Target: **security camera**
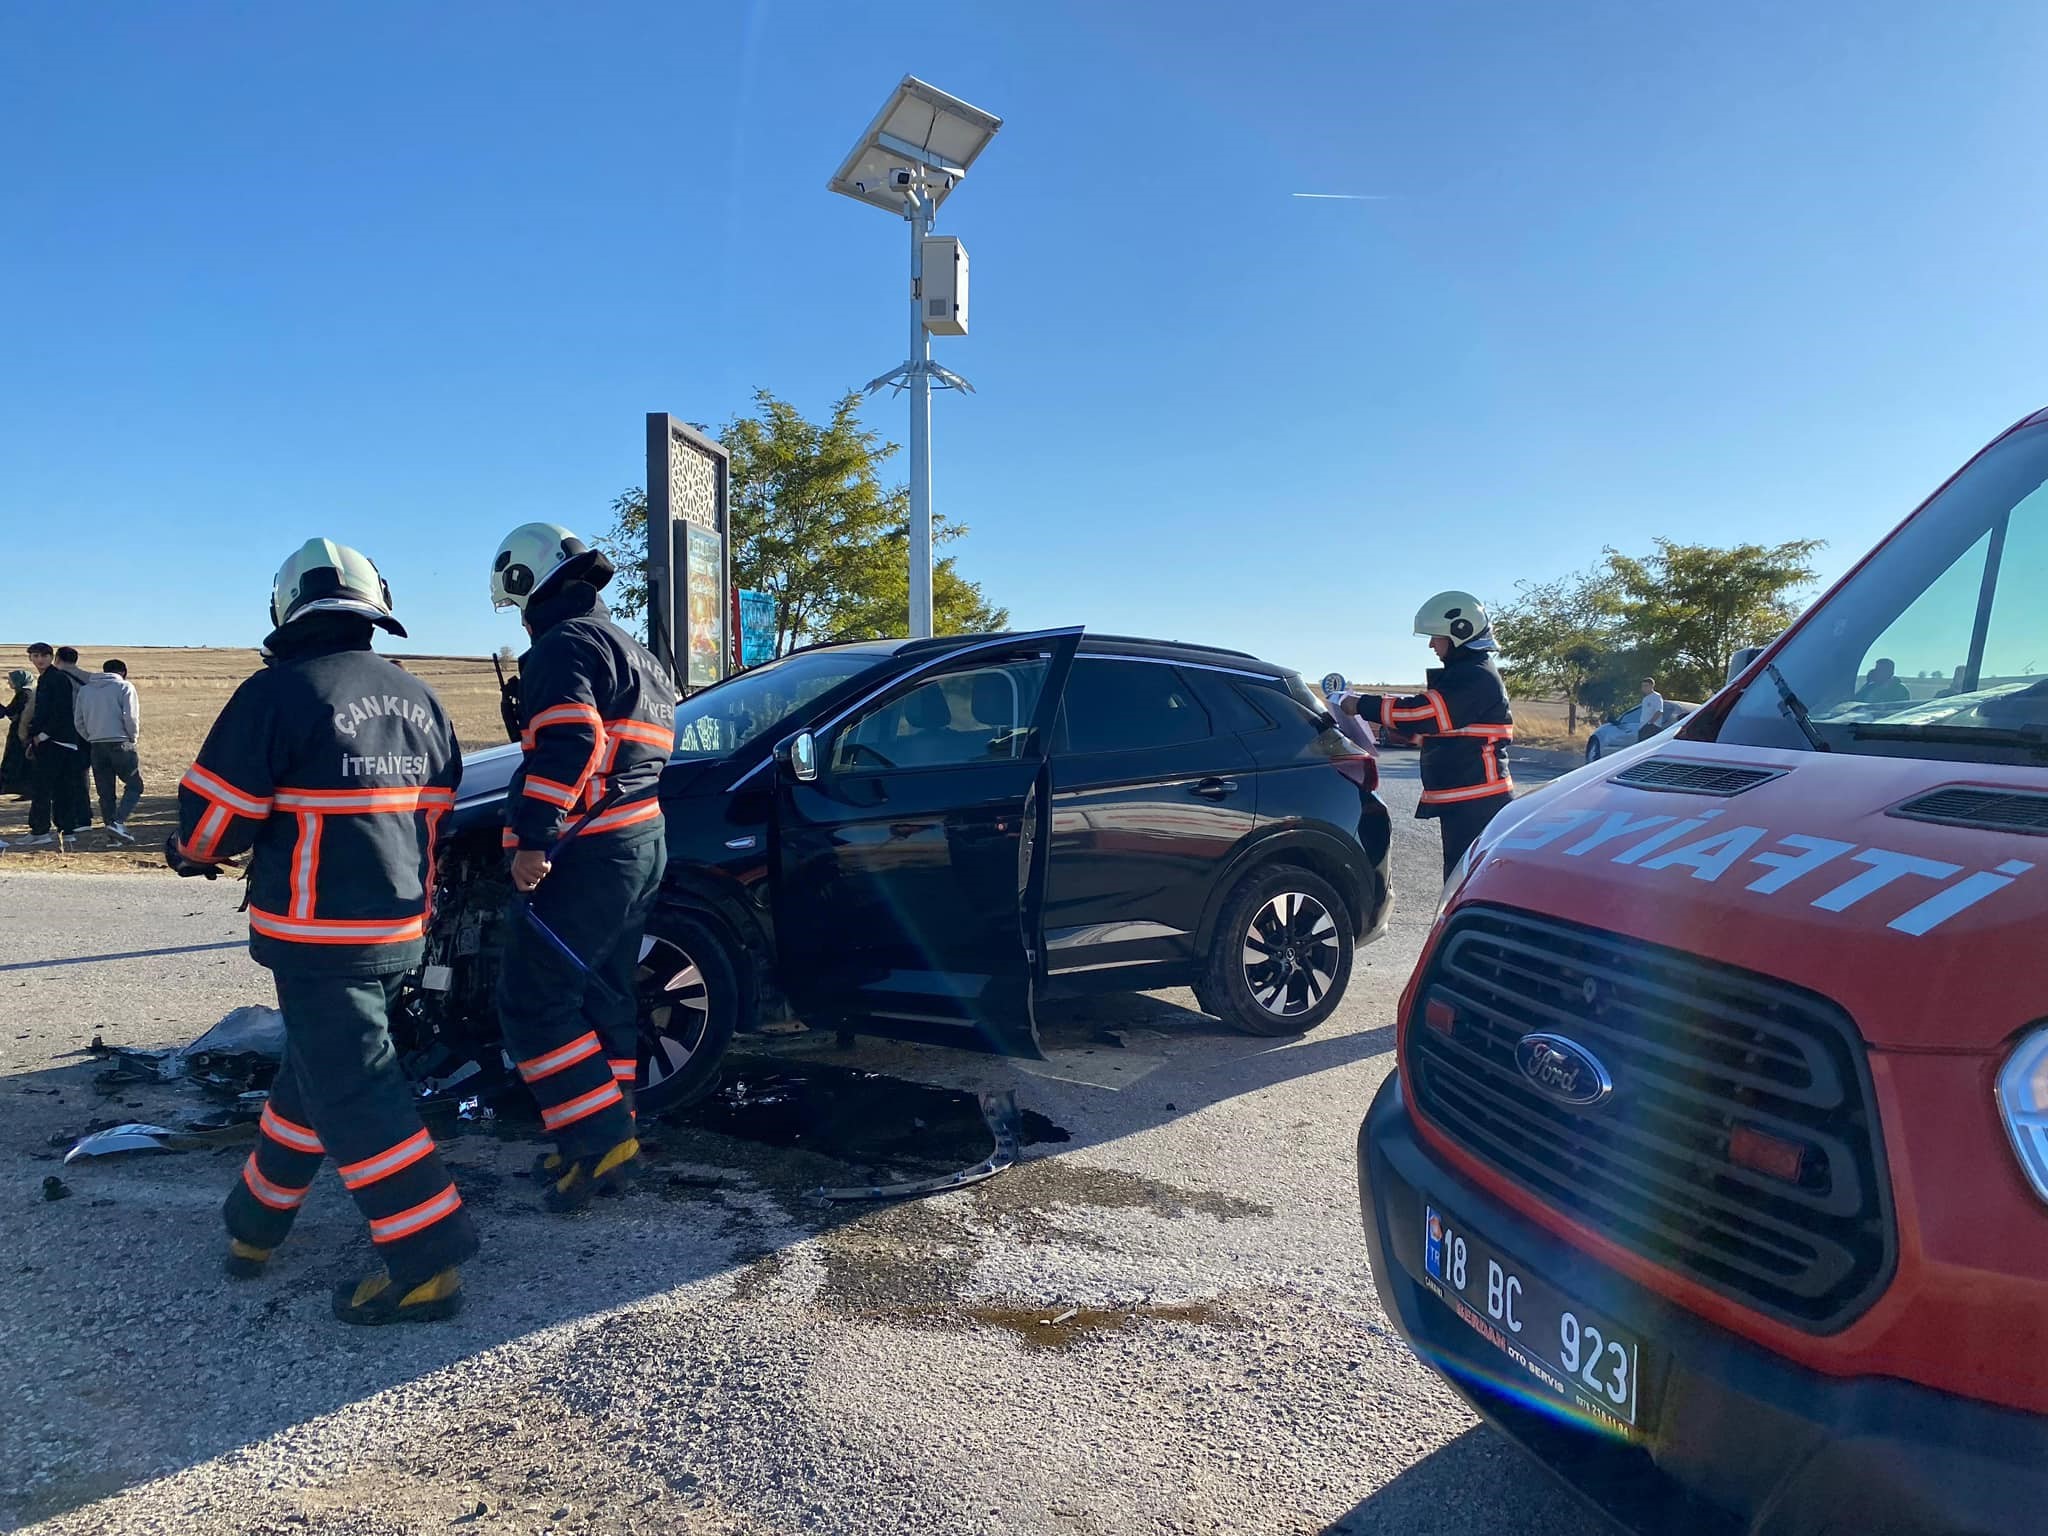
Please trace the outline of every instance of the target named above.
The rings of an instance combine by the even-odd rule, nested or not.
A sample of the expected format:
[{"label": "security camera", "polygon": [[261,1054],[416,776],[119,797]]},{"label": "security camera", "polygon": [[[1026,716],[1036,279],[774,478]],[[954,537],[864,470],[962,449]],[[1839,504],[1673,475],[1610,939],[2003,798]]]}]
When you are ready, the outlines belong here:
[{"label": "security camera", "polygon": [[911,189],[915,184],[915,174],[911,169],[899,167],[894,169],[890,172],[890,185],[898,189]]}]

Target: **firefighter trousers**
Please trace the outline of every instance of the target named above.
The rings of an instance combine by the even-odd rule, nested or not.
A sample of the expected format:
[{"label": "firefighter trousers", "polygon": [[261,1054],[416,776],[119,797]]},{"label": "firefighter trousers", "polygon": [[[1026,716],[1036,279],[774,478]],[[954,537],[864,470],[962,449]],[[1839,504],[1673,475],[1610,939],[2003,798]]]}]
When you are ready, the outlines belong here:
[{"label": "firefighter trousers", "polygon": [[389,1035],[389,1011],[399,995],[402,978],[278,974],[275,978],[286,1034],[285,1055],[260,1120],[257,1144],[225,1202],[224,1215],[231,1237],[257,1248],[272,1249],[286,1236],[324,1158],[329,1157],[368,1223],[373,1244],[396,1284],[409,1287],[472,1256],[479,1246],[475,1226],[421,1119]]},{"label": "firefighter trousers", "polygon": [[1480,833],[1511,800],[1511,794],[1504,793],[1470,801],[1451,803],[1440,808],[1438,817],[1442,846],[1444,877],[1448,878],[1453,868]]},{"label": "firefighter trousers", "polygon": [[598,1156],[633,1134],[632,1094],[639,1046],[635,979],[644,925],[660,887],[666,860],[664,825],[658,820],[622,830],[576,838],[553,859],[551,871],[526,901],[532,912],[588,969],[567,958],[523,913],[515,911],[508,926],[497,988],[504,1043],[540,1108],[543,1123],[564,1159]]}]

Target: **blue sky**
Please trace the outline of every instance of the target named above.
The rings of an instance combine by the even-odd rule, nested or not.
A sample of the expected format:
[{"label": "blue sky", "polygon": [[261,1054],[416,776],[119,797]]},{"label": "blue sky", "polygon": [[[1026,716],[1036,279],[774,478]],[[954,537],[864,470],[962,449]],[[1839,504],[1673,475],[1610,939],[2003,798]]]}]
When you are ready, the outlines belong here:
[{"label": "blue sky", "polygon": [[[595,529],[613,492],[642,478],[644,411],[721,423],[765,385],[815,414],[904,355],[904,228],[823,190],[843,151],[906,70],[1003,115],[1007,124],[941,219],[973,252],[975,335],[937,347],[981,392],[936,402],[936,506],[973,526],[961,562],[1024,625],[1069,623],[1238,645],[1316,673],[1413,677],[1422,657],[1406,621],[1430,590],[1464,585],[1491,599],[1661,534],[1716,541],[1823,536],[1830,572],[1851,560],[1983,440],[2048,399],[2048,167],[2038,154],[2038,78],[2048,11],[2036,5],[1393,5],[1051,4],[916,8],[859,4],[445,4],[9,6],[0,31],[0,637],[109,644],[254,643],[276,564],[313,532],[361,545],[383,565],[420,650],[485,651],[517,634],[485,599],[487,560],[506,528],[539,517]],[[868,420],[901,441],[905,407],[884,398]],[[1295,201],[1291,191],[1372,193],[1383,202]]]}]

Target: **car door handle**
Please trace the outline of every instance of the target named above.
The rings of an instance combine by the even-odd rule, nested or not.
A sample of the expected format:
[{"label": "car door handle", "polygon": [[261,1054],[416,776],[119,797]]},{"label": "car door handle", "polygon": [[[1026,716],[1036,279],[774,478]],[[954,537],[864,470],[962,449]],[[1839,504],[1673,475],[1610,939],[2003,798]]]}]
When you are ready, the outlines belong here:
[{"label": "car door handle", "polygon": [[1219,801],[1236,792],[1239,786],[1236,780],[1211,776],[1203,779],[1191,787],[1189,792],[1194,796]]}]

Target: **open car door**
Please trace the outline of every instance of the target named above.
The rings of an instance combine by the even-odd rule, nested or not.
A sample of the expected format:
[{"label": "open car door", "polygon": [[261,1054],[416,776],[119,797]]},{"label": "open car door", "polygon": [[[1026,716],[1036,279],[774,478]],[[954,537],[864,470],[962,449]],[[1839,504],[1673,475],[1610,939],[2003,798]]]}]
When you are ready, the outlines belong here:
[{"label": "open car door", "polygon": [[798,1014],[814,1024],[853,1024],[875,1032],[1034,1056],[1039,1054],[1031,996],[1043,964],[1040,936],[1050,800],[1047,765],[1051,729],[1082,632],[1077,628],[962,641],[933,655],[779,751],[774,879],[779,981]]}]

